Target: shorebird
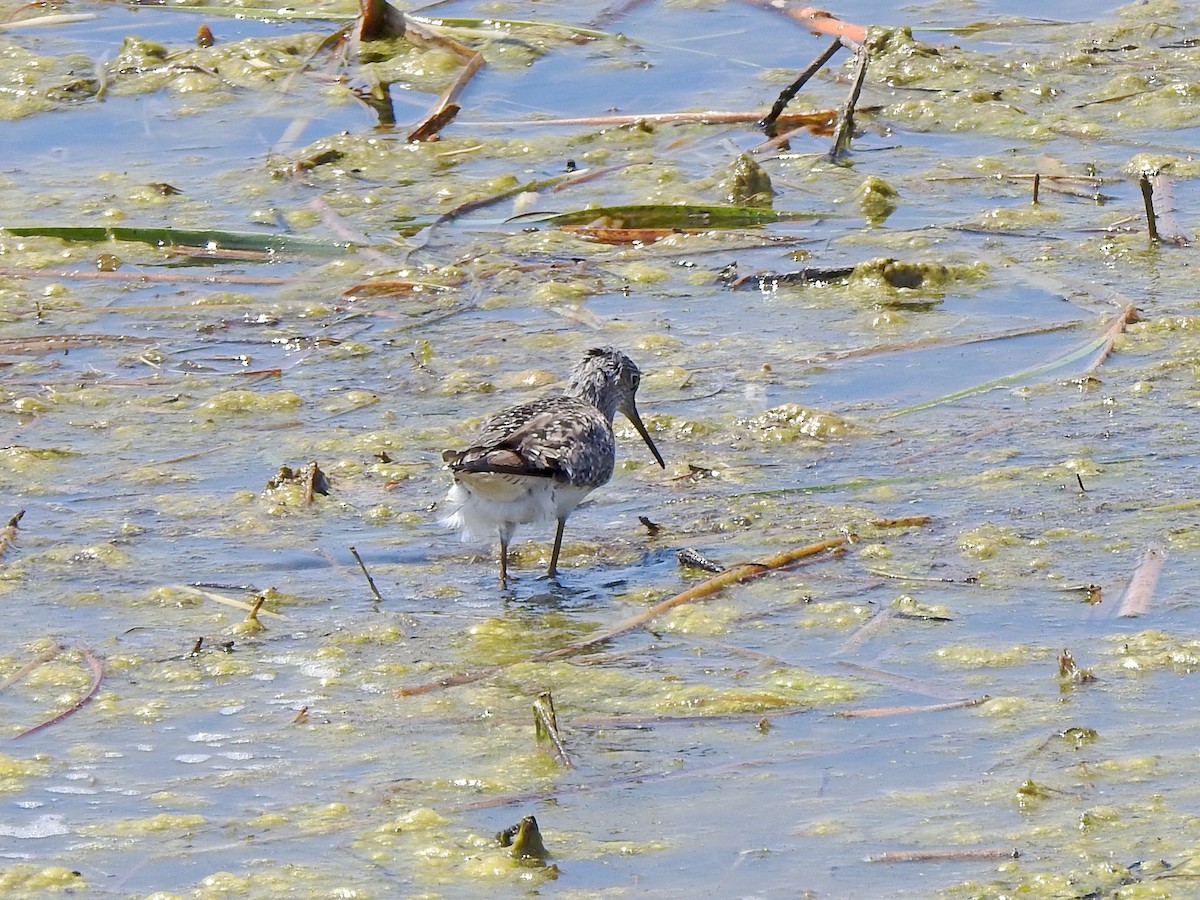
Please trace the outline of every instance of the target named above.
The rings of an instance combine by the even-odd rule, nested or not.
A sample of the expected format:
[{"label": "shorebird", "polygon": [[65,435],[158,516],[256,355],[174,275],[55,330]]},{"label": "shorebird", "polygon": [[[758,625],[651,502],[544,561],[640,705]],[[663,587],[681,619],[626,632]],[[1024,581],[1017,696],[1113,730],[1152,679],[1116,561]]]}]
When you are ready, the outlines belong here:
[{"label": "shorebird", "polygon": [[557,526],[548,572],[555,577],[565,523],[570,514],[592,490],[610,481],[615,461],[615,441],[611,423],[617,410],[626,416],[644,440],[660,467],[666,467],[637,411],[635,397],[642,373],[624,352],[609,347],[588,350],[573,372],[563,394],[509,408],[487,417],[470,447],[461,451],[447,450],[442,455],[455,480],[446,498],[450,513],[441,523],[460,531],[463,540],[479,540],[498,534],[500,542],[500,585],[506,589],[508,545],[517,525],[556,520]]}]

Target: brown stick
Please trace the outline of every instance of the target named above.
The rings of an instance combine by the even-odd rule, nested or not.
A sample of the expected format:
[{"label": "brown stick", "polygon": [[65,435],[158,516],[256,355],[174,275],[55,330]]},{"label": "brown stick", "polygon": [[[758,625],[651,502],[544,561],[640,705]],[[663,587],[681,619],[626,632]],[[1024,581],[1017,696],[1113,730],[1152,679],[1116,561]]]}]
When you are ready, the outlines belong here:
[{"label": "brown stick", "polygon": [[[519,663],[542,662],[574,656],[642,627],[675,607],[706,598],[731,585],[743,583],[773,572],[783,570],[802,560],[845,545],[854,540],[850,535],[812,543],[777,554],[759,563],[746,563],[732,567],[692,588],[665,600],[642,612],[626,619],[592,637],[571,643],[559,648],[534,654],[525,659],[449,676],[420,685],[399,688],[396,693],[400,696],[417,695],[481,680]],[[930,517],[915,516],[890,519],[874,519],[870,524],[877,528],[909,527],[927,524]]]},{"label": "brown stick", "polygon": [[808,28],[814,32],[839,37],[858,45],[867,39],[866,27],[837,19],[827,12],[808,6],[801,6],[786,0],[748,0],[752,5],[778,12]]},{"label": "brown stick", "polygon": [[1158,545],[1150,545],[1144,552],[1122,597],[1117,616],[1122,617],[1134,617],[1142,615],[1149,611],[1157,582],[1165,562],[1166,554],[1165,549]]},{"label": "brown stick", "polygon": [[14,741],[34,734],[52,726],[63,720],[88,704],[94,697],[98,690],[103,678],[103,663],[86,648],[78,648],[91,669],[92,673],[92,680],[85,694],[69,709],[35,726],[24,731],[12,738]]},{"label": "brown stick", "polygon": [[358,552],[354,546],[350,546],[349,550],[365,576],[368,583],[369,587],[377,602],[384,603],[384,599],[375,584],[372,577],[366,567]]},{"label": "brown stick", "polygon": [[408,34],[410,38],[449,49],[465,61],[464,68],[455,79],[442,93],[429,112],[406,136],[409,142],[436,140],[441,127],[453,120],[459,108],[455,102],[459,95],[484,62],[482,54],[454,40],[442,36],[409,21]]},{"label": "brown stick", "polygon": [[[657,124],[693,123],[718,125],[723,124],[757,123],[762,117],[759,111],[728,111],[710,110],[706,111],[635,114],[619,114],[600,116],[509,121],[504,120],[481,123],[491,126],[583,126],[610,127],[635,124],[641,122]],[[834,117],[837,113],[832,110],[814,110],[809,112],[785,114],[778,117],[778,124],[785,126],[819,124]]]}]

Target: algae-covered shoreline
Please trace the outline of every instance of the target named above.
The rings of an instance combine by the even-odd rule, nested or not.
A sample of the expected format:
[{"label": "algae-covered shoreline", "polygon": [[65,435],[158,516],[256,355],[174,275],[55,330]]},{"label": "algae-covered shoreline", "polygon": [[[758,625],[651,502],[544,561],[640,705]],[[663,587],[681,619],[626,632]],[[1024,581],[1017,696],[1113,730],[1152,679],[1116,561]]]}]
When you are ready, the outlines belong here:
[{"label": "algae-covered shoreline", "polygon": [[[757,6],[500,4],[420,10],[413,33],[355,45],[334,38],[358,13],[352,3],[270,12],[229,3],[188,9],[83,4],[37,26],[0,29],[0,115],[14,150],[0,170],[0,435],[0,587],[8,630],[0,651],[3,890],[14,897],[101,891],[123,896],[475,896],[717,893],[771,896],[1184,896],[1195,873],[1192,678],[1197,666],[1197,332],[1194,280],[1196,13],[1183,3],[1100,8],[1092,21],[920,3],[880,23],[861,2],[829,11],[870,29],[872,52],[847,153],[831,160],[832,129],[856,66],[839,53],[790,102],[796,133],[772,146],[753,120],[826,44],[799,23]],[[637,404],[668,464],[661,472],[618,424],[618,472],[571,518],[557,582],[543,578],[551,534],[522,528],[513,549],[511,591],[497,591],[493,545],[464,545],[436,523],[448,481],[440,452],[463,444],[486,413],[555,390],[585,347],[621,346],[645,373]],[[407,141],[478,53],[436,141]],[[1149,239],[1139,178],[1153,179],[1160,240]],[[754,574],[706,593],[707,566]],[[821,549],[763,574],[756,567],[805,546]],[[55,14],[8,3],[6,25]],[[588,644],[629,620],[641,627]]]}]

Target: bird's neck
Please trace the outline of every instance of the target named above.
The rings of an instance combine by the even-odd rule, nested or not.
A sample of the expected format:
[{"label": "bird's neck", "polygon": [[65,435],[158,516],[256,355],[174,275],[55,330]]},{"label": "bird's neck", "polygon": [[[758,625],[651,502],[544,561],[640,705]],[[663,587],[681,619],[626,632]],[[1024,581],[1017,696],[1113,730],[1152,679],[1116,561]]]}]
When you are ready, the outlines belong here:
[{"label": "bird's neck", "polygon": [[611,424],[619,403],[618,393],[610,378],[605,377],[603,373],[594,370],[575,374],[564,391],[564,395],[586,402],[596,407]]}]

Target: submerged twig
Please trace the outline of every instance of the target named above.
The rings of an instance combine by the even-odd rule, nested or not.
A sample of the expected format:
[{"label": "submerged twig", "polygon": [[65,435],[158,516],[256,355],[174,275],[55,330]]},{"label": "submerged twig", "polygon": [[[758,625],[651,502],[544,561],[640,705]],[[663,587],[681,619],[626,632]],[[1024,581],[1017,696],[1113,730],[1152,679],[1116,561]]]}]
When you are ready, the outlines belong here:
[{"label": "submerged twig", "polygon": [[854,129],[854,109],[860,95],[865,78],[869,59],[869,50],[864,43],[856,49],[856,69],[852,89],[841,112],[833,144],[828,155],[830,161],[837,162],[848,152]]},{"label": "submerged twig", "polygon": [[17,740],[31,735],[57,724],[89,703],[94,697],[98,690],[103,678],[103,663],[86,648],[78,648],[91,670],[92,679],[88,689],[72,707],[45,721],[16,735],[12,740]]},{"label": "submerged twig", "polygon": [[[418,695],[478,681],[519,663],[542,662],[574,656],[642,627],[675,607],[706,598],[734,584],[740,584],[773,572],[785,570],[799,561],[851,543],[855,536],[846,535],[817,542],[776,554],[761,562],[745,563],[734,566],[692,588],[676,595],[597,634],[553,650],[539,652],[524,659],[448,676],[423,684],[397,689],[399,696]],[[915,516],[873,520],[869,523],[875,528],[913,527],[928,524],[929,516]]]},{"label": "submerged twig", "polygon": [[839,37],[833,41],[791,84],[782,91],[767,115],[757,123],[769,136],[774,137],[777,131],[775,126],[787,105],[796,95],[799,91],[843,46]]},{"label": "submerged twig", "polygon": [[533,708],[536,735],[539,740],[545,738],[552,742],[559,760],[568,768],[575,768],[567,751],[565,743],[559,730],[551,691],[543,691],[534,699]]},{"label": "submerged twig", "polygon": [[1152,543],[1144,552],[1121,599],[1117,615],[1121,617],[1134,617],[1142,615],[1149,611],[1157,582],[1165,562],[1166,554],[1164,547]]},{"label": "submerged twig", "polygon": [[355,547],[350,545],[349,550],[355,560],[358,564],[366,579],[369,587],[377,602],[384,603],[384,599]]}]

